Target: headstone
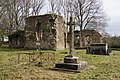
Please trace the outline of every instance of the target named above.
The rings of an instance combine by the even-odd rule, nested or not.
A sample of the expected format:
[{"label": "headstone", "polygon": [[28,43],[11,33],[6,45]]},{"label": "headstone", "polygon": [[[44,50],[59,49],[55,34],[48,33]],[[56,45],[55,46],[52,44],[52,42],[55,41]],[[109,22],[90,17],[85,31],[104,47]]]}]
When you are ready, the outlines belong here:
[{"label": "headstone", "polygon": [[108,48],[108,44],[106,43],[91,43],[89,47],[87,49],[87,53],[92,54],[97,54],[110,55],[111,54],[111,50]]},{"label": "headstone", "polygon": [[70,27],[70,37],[71,35],[70,41],[70,45],[69,43],[70,47],[70,54],[69,55],[64,57],[64,62],[60,62],[55,65],[56,68],[66,69],[71,70],[75,70],[76,71],[77,70],[78,71],[86,68],[87,66],[87,62],[85,61],[79,61],[79,57],[75,57],[74,54],[74,27],[75,23],[73,17],[70,17],[70,22],[68,24]]}]

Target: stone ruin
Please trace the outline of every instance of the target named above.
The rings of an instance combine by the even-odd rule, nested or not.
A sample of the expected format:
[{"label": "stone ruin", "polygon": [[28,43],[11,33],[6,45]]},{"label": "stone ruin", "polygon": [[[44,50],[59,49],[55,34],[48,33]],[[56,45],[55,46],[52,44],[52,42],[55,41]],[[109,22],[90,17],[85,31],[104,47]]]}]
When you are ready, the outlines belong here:
[{"label": "stone ruin", "polygon": [[12,48],[24,48],[25,40],[25,32],[23,31],[18,31],[16,32],[15,32],[11,34],[7,37],[9,37],[9,47]]},{"label": "stone ruin", "polygon": [[[17,48],[34,49],[41,49],[58,50],[65,50],[63,49],[68,48],[68,44],[70,44],[70,32],[67,32],[67,27],[66,29],[65,23],[63,17],[58,15],[52,14],[47,14],[43,15],[35,16],[30,16],[26,18],[25,19],[25,27],[24,31],[20,31],[14,32],[15,33],[9,35],[9,47],[13,48]],[[89,43],[102,43],[102,35],[98,32],[94,30],[81,30],[82,38],[82,48],[85,48],[91,44]],[[80,31],[74,31],[74,39],[75,37],[74,43],[75,49],[81,48],[80,45]]]},{"label": "stone ruin", "polygon": [[64,50],[66,46],[65,47],[66,43],[66,30],[63,18],[64,17],[53,14],[44,14],[46,15],[34,16],[33,16],[26,18],[26,29],[25,27],[26,42],[25,47],[28,48],[34,48],[38,47],[36,45],[36,41],[40,43],[40,48],[43,49],[50,49],[55,50],[53,49],[58,50],[56,49],[60,50]]},{"label": "stone ruin", "polygon": [[[103,36],[98,32],[94,30],[90,30],[84,29],[86,30],[81,30],[82,42],[82,47],[80,47],[80,31],[74,31],[74,36],[75,40],[74,42],[75,44],[74,43],[75,49],[83,48],[86,48],[88,46],[92,43],[102,43],[102,40]],[[68,40],[67,40],[69,44],[70,40],[70,36],[68,32]]]},{"label": "stone ruin", "polygon": [[[19,48],[23,47],[21,48],[31,49],[35,49],[39,48],[42,49],[59,50],[64,50],[66,48],[67,42],[66,44],[67,36],[66,38],[67,34],[67,29],[66,29],[64,21],[62,16],[60,16],[53,14],[44,14],[46,15],[32,16],[28,17],[25,19],[26,27],[25,25],[25,30],[20,32],[16,32],[10,35],[9,36],[9,46],[13,48]],[[23,44],[21,45],[18,44]]]}]

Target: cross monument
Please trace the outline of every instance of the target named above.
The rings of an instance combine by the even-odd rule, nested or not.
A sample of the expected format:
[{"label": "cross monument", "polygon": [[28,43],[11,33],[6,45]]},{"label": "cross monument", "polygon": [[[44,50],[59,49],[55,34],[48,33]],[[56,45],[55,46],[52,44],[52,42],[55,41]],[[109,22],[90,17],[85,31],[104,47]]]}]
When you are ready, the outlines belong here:
[{"label": "cross monument", "polygon": [[66,70],[79,71],[85,69],[87,66],[87,62],[85,61],[79,61],[79,57],[75,57],[74,54],[74,34],[75,22],[72,16],[70,18],[70,22],[68,22],[68,24],[70,28],[69,27],[70,32],[69,30],[70,36],[70,41],[69,46],[70,44],[70,48],[69,51],[70,49],[69,55],[64,57],[64,62],[62,62],[56,63],[55,67],[56,69],[60,69],[63,70],[61,69]]},{"label": "cross monument", "polygon": [[75,22],[72,16],[70,18],[70,22],[68,22],[69,28],[70,26],[69,30],[70,34],[70,43],[69,44],[70,48],[69,52],[70,50],[70,55],[68,56],[73,57],[74,55],[74,32],[75,26]]}]

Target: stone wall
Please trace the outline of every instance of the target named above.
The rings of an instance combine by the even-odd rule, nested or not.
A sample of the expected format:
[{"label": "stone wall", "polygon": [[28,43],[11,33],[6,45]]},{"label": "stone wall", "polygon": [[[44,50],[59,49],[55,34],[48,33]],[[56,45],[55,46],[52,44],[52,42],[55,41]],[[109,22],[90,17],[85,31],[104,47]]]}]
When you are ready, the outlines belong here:
[{"label": "stone wall", "polygon": [[91,39],[91,43],[102,43],[102,35],[98,32],[94,30],[82,30],[82,40],[85,44],[85,38],[88,36],[90,36],[92,40]]},{"label": "stone wall", "polygon": [[9,40],[9,47],[14,48],[24,48],[25,40],[25,35],[24,31],[16,31],[18,32],[13,32],[15,33],[11,34],[8,36]]},{"label": "stone wall", "polygon": [[[82,48],[84,48],[90,44],[91,43],[102,43],[102,35],[98,32],[94,30],[82,30],[81,35],[82,33]],[[80,48],[80,31],[74,31],[75,39],[75,48]],[[68,32],[68,44],[70,39],[69,37],[70,37]]]},{"label": "stone wall", "polygon": [[64,50],[65,49],[66,41],[65,42],[66,38],[65,40],[67,33],[65,32],[67,32],[65,28],[65,26],[64,21],[62,17],[58,18],[57,18],[55,22],[56,22],[56,34],[57,32],[56,37],[56,44],[57,44],[56,48],[62,50]]},{"label": "stone wall", "polygon": [[[37,31],[38,36],[40,40],[39,41],[41,50],[42,49],[51,49],[56,50],[56,49],[60,50],[65,49],[64,32],[65,31],[64,28],[65,30],[64,22],[63,18],[60,16],[52,14],[44,14],[46,15],[35,16],[31,16],[26,18],[26,26],[25,31],[26,39],[25,48],[37,48],[36,41],[37,43],[36,33]],[[36,24],[39,23],[39,25]]]}]

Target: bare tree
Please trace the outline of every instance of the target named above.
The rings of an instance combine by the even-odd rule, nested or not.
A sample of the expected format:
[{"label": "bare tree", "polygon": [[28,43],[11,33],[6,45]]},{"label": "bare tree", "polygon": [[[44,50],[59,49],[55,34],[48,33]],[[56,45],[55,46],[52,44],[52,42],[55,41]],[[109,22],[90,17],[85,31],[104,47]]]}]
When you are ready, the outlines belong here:
[{"label": "bare tree", "polygon": [[[76,20],[76,24],[80,27],[80,30],[87,29],[92,29],[101,30],[101,31],[105,30],[107,23],[106,17],[102,9],[102,3],[98,0],[47,0],[49,1],[50,9],[51,7],[51,12],[54,13],[64,16],[64,17],[67,23],[70,16],[74,16]],[[23,29],[25,24],[24,18],[31,15],[31,16],[38,15],[39,15],[40,12],[44,5],[44,0],[1,0],[0,3],[0,25],[4,31],[6,31],[8,33],[18,30]],[[82,42],[81,37],[80,40],[80,42]],[[80,32],[80,38],[81,36],[82,36]],[[82,47],[82,43],[80,43],[81,45]]]},{"label": "bare tree", "polygon": [[32,3],[31,7],[32,5],[31,9],[32,15],[39,15],[39,13],[43,7],[44,5],[44,0],[31,0],[31,5]]},{"label": "bare tree", "polygon": [[[106,19],[106,17],[103,11],[102,3],[98,0],[75,0],[74,4],[75,3],[74,5],[73,3],[74,9],[74,14],[76,18],[77,24],[78,25],[80,26],[80,30],[87,29],[87,28],[98,29],[96,30],[100,29],[103,29],[104,30],[106,26],[107,23],[105,19]],[[82,38],[81,40],[82,36],[81,31],[80,32],[80,47],[82,47]]]},{"label": "bare tree", "polygon": [[49,2],[49,6],[51,10],[52,13],[55,13],[57,4],[56,5],[57,1],[58,0],[48,0]]},{"label": "bare tree", "polygon": [[[107,19],[106,15],[103,10],[102,4],[103,3],[99,1],[101,0],[62,0],[61,8],[63,13],[64,13],[64,18],[66,18],[66,22],[68,22],[68,18],[71,16],[74,16],[76,20],[76,25],[79,26],[80,30],[80,45],[82,48],[82,39],[81,39],[82,37],[81,30],[88,29],[95,29],[97,31],[105,32],[105,28],[107,25]],[[60,0],[58,0],[59,2],[60,4]]]},{"label": "bare tree", "polygon": [[0,18],[1,16],[0,23],[1,27],[5,27],[3,28],[7,30],[3,30],[6,31],[8,33],[9,33],[19,30],[24,29],[25,23],[24,18],[31,15],[38,15],[43,7],[44,6],[43,3],[44,5],[44,0],[4,0],[0,2],[3,4],[0,4]]}]

